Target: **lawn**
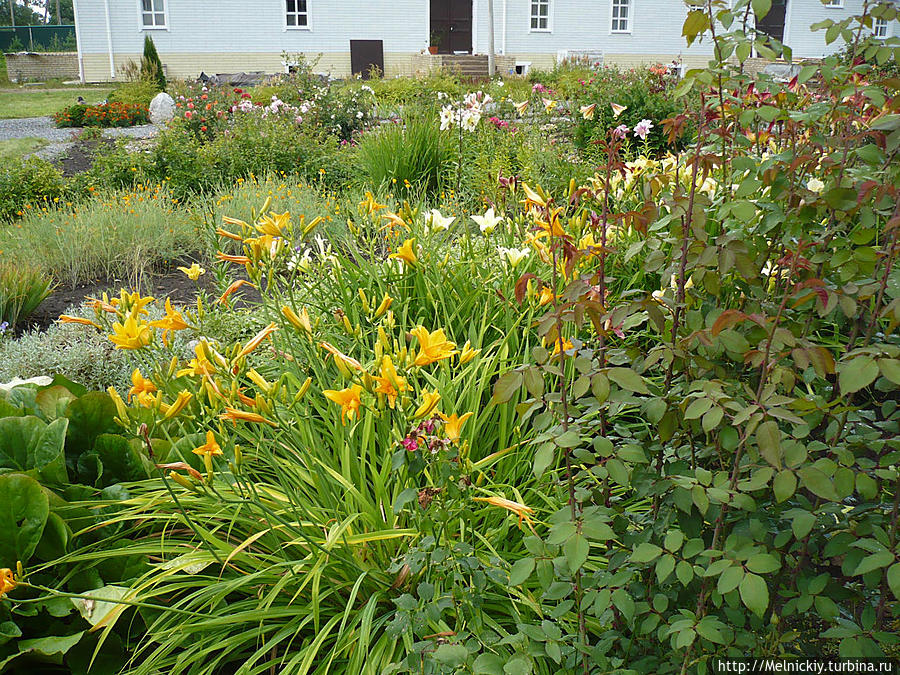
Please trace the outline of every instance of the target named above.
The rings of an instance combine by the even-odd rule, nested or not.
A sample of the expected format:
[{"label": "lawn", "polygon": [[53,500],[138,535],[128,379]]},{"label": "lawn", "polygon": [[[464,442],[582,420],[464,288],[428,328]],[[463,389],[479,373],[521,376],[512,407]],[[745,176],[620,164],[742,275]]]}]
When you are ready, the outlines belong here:
[{"label": "lawn", "polygon": [[48,141],[44,139],[32,137],[26,137],[0,141],[0,160],[7,160],[32,153],[47,145]]},{"label": "lawn", "polygon": [[68,105],[75,104],[78,96],[82,96],[88,103],[97,103],[105,99],[113,89],[109,87],[97,86],[99,87],[80,87],[47,89],[27,87],[0,89],[0,118],[17,118],[47,116],[51,115]]}]

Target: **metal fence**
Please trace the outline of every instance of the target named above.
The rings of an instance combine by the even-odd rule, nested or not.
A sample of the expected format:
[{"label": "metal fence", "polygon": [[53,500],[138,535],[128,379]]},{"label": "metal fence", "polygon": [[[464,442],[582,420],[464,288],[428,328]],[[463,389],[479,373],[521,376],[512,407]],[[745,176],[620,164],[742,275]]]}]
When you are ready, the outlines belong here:
[{"label": "metal fence", "polygon": [[13,28],[9,26],[0,27],[0,51],[4,52],[24,50],[29,51],[76,51],[75,25],[38,25],[36,26],[17,26]]}]

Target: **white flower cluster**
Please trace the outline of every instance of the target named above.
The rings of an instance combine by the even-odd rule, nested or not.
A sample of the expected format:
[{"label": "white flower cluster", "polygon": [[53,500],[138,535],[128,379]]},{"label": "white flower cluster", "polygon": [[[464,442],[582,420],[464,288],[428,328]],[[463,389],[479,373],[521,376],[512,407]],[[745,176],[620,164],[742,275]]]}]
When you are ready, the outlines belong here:
[{"label": "white flower cluster", "polygon": [[479,91],[467,94],[461,103],[443,105],[440,116],[440,127],[442,131],[452,127],[471,132],[475,130],[483,115],[484,107],[493,101],[489,94]]}]

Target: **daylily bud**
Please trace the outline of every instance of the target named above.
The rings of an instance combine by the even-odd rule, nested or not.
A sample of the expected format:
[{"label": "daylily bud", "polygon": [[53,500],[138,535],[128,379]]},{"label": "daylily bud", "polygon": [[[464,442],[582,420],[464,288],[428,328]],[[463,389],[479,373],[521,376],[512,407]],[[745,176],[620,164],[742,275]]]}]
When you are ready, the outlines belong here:
[{"label": "daylily bud", "polygon": [[294,399],[294,403],[298,402],[307,392],[310,386],[312,381],[312,377],[307,377],[300,387]]},{"label": "daylily bud", "polygon": [[243,462],[243,456],[242,451],[239,445],[235,445],[234,447],[235,465],[239,470]]},{"label": "daylily bud", "polygon": [[348,334],[354,334],[354,330],[352,325],[349,319],[346,315],[342,315],[342,323],[344,328]]},{"label": "daylily bud", "polygon": [[247,374],[248,378],[260,389],[264,392],[268,394],[272,388],[272,385],[254,369],[250,369]]},{"label": "daylily bud", "polygon": [[178,364],[178,358],[175,356],[173,356],[170,362],[167,372],[167,377],[172,378],[176,371]]},{"label": "daylily bud", "polygon": [[366,295],[364,289],[360,288],[358,291],[364,313],[368,314],[370,311],[370,306]]},{"label": "daylily bud", "polygon": [[260,215],[264,214],[268,210],[270,206],[272,201],[272,197],[268,196],[260,210]]},{"label": "daylily bud", "polygon": [[114,387],[110,386],[107,391],[114,403],[119,417],[122,422],[126,423],[128,419],[128,412],[124,402]]},{"label": "daylily bud", "polygon": [[343,360],[339,358],[335,355],[333,358],[334,362],[338,369],[341,375],[345,379],[349,379],[352,377],[352,373],[349,368]]},{"label": "daylily bud", "polygon": [[197,488],[186,478],[180,474],[179,474],[174,471],[170,471],[168,476],[171,480],[175,482],[184,488],[190,490],[194,492],[198,492]]},{"label": "daylily bud", "polygon": [[367,372],[363,374],[362,381],[363,386],[365,390],[371,393],[373,390],[375,385],[374,380],[370,374]]},{"label": "daylily bud", "polygon": [[393,300],[387,293],[385,293],[381,302],[377,308],[375,312],[374,317],[376,319],[380,318],[389,308]]}]

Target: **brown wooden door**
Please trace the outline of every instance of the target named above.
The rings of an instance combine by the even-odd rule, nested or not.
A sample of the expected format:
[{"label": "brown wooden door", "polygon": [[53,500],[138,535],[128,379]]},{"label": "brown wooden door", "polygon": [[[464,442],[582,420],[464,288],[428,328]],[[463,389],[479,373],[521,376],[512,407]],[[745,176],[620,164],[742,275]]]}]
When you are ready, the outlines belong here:
[{"label": "brown wooden door", "polygon": [[450,54],[457,52],[472,53],[472,0],[430,0],[430,25],[432,40],[431,45],[438,38],[439,53]]},{"label": "brown wooden door", "polygon": [[354,75],[359,74],[365,79],[369,79],[372,73],[373,69],[377,69],[382,76],[384,72],[383,40],[350,40],[351,64],[351,70]]}]

